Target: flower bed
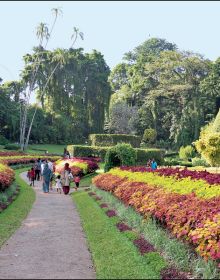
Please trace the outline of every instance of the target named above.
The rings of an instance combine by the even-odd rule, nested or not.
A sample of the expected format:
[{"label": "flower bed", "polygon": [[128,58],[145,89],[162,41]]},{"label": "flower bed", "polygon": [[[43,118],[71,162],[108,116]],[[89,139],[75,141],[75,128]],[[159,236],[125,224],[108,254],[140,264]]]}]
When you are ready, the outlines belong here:
[{"label": "flower bed", "polygon": [[13,170],[7,166],[0,163],[0,189],[1,193],[3,191],[11,185],[14,179],[15,174]]},{"label": "flower bed", "polygon": [[121,167],[120,169],[122,170],[136,172],[153,172],[163,176],[172,176],[178,179],[186,178],[188,177],[193,180],[203,180],[207,182],[208,184],[212,185],[216,184],[220,184],[220,174],[214,174],[209,172],[205,170],[204,171],[200,171],[190,170],[186,168],[182,169],[178,168],[160,168],[158,169],[153,171],[151,168],[147,168],[143,166],[138,166],[132,167]]},{"label": "flower bed", "polygon": [[77,158],[74,158],[70,159],[64,159],[56,161],[55,166],[55,172],[60,174],[64,169],[64,167],[65,163],[69,163],[69,166],[74,176],[75,175],[80,175],[78,174],[84,175],[95,172],[98,168],[98,165],[96,161],[95,160],[93,161],[91,157],[88,161],[88,159]]},{"label": "flower bed", "polygon": [[111,192],[126,204],[134,207],[136,211],[146,216],[152,216],[169,229],[176,237],[181,238],[193,244],[199,254],[206,259],[210,258],[220,263],[220,185],[210,185],[206,182],[202,180],[193,181],[188,177],[182,179],[172,176],[163,176],[158,172],[135,172],[123,170],[116,168],[107,173],[96,176],[92,182],[99,188]]},{"label": "flower bed", "polygon": [[49,157],[47,156],[41,156],[35,155],[37,156],[29,155],[23,155],[19,156],[17,155],[15,156],[0,156],[0,162],[6,165],[24,164],[33,163],[39,158],[42,159],[47,159],[52,161],[56,161],[57,160],[61,158],[58,156]]}]

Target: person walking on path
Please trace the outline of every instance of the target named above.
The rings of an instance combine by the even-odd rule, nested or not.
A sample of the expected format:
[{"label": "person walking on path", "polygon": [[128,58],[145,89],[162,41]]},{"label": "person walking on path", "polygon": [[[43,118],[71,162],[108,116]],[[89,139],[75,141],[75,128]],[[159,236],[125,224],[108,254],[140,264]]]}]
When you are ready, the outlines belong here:
[{"label": "person walking on path", "polygon": [[39,181],[40,180],[41,166],[41,161],[39,157],[36,163],[35,170],[36,180]]},{"label": "person walking on path", "polygon": [[52,172],[50,168],[48,167],[48,163],[46,163],[44,167],[43,174],[43,192],[45,193],[49,193],[49,187],[52,174]]},{"label": "person walking on path", "polygon": [[64,194],[67,195],[69,193],[70,187],[70,180],[73,179],[73,174],[72,176],[71,169],[69,167],[69,163],[65,163],[64,169],[61,174],[61,177],[63,189]]},{"label": "person walking on path", "polygon": [[30,177],[31,181],[30,186],[33,186],[34,188],[35,175],[35,171],[33,166],[30,171]]},{"label": "person walking on path", "polygon": [[52,186],[53,180],[54,165],[53,164],[49,159],[48,161],[48,166],[52,173],[50,181],[50,186],[49,184],[50,190],[53,190]]}]

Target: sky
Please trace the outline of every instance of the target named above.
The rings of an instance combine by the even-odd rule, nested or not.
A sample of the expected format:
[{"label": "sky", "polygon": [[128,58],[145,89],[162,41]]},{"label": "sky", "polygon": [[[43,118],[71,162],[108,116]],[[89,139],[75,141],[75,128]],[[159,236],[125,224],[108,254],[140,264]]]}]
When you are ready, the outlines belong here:
[{"label": "sky", "polygon": [[124,53],[132,50],[146,40],[153,37],[163,38],[172,43],[176,44],[180,50],[187,50],[200,53],[209,59],[214,60],[220,56],[220,37],[219,33],[220,27],[220,2],[210,1],[93,1],[0,1],[0,20],[1,32],[0,55],[0,77],[5,81],[19,79],[19,75],[24,65],[22,59],[23,55],[31,52],[33,47],[38,45],[38,41],[35,34],[37,25],[41,22],[46,22],[50,28],[53,18],[51,8],[62,7],[63,15],[58,20],[51,38],[48,44],[48,49],[52,50],[58,47],[63,48],[69,48],[71,43],[70,39],[72,32],[74,26],[84,33],[84,41],[78,40],[74,47],[82,47],[85,52],[91,52],[94,48],[102,53],[107,63],[111,69],[122,60]]}]

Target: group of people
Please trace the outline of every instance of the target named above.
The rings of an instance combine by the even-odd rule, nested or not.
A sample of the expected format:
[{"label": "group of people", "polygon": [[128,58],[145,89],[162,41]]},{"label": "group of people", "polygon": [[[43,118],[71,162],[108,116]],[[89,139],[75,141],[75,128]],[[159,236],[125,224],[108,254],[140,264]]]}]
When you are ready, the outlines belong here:
[{"label": "group of people", "polygon": [[152,161],[150,158],[147,163],[147,168],[151,168],[152,170],[156,170],[157,168],[157,163],[154,159],[153,157]]},{"label": "group of people", "polygon": [[80,180],[80,175],[74,176],[73,175],[69,166],[69,162],[65,164],[63,172],[60,173],[62,174],[55,177],[54,171],[55,173],[55,168],[52,162],[48,160],[42,160],[41,162],[40,157],[34,164],[34,165],[27,173],[27,178],[28,176],[30,182],[30,186],[34,186],[34,184],[35,180],[40,181],[42,181],[42,186],[44,194],[45,193],[49,193],[49,190],[53,190],[53,182],[55,182],[55,187],[57,191],[61,194],[63,189],[63,194],[68,194],[70,189],[70,184],[72,180],[75,184],[75,190],[77,190],[79,186]]}]

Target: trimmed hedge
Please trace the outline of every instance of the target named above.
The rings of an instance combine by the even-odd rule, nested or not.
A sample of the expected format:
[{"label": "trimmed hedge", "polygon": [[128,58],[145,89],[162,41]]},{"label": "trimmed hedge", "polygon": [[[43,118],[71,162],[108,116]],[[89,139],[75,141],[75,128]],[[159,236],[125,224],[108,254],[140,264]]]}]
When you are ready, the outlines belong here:
[{"label": "trimmed hedge", "polygon": [[135,148],[140,147],[141,139],[141,137],[132,135],[120,134],[90,134],[89,137],[89,141],[92,147],[93,146],[114,146],[118,144],[118,143],[122,143],[131,144],[131,146]]},{"label": "trimmed hedge", "polygon": [[[67,148],[71,155],[75,157],[101,157],[103,161],[105,159],[105,155],[107,151],[110,147],[102,147],[92,146],[72,145],[68,145]],[[159,165],[162,165],[164,161],[163,159],[165,152],[165,150],[159,149],[144,149],[136,148],[135,150],[137,153],[137,158],[136,165],[146,165],[146,164],[149,158],[150,159],[154,158]]]},{"label": "trimmed hedge", "polygon": [[19,150],[20,148],[21,147],[17,144],[6,144],[5,147],[5,149],[10,150]]},{"label": "trimmed hedge", "polygon": [[159,149],[143,149],[137,148],[139,149],[135,149],[137,153],[137,160],[136,164],[139,165],[146,165],[148,159],[154,159],[157,163],[158,165],[162,165],[164,161],[163,158],[164,158],[165,150]]},{"label": "trimmed hedge", "polygon": [[103,161],[106,153],[109,148],[110,147],[103,147],[91,146],[73,145],[69,145],[68,144],[67,149],[72,156],[77,157],[98,157],[102,158]]}]

